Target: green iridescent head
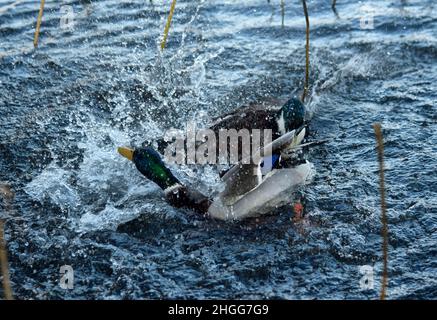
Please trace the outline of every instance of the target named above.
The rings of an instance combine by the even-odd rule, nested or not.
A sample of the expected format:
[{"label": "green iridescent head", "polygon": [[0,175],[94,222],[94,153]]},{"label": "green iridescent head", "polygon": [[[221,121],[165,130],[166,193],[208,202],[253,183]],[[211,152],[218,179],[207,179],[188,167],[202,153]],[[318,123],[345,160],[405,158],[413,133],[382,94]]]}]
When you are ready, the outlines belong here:
[{"label": "green iridescent head", "polygon": [[162,160],[160,154],[152,148],[150,147],[141,148],[133,150],[125,147],[118,148],[118,152],[125,157],[134,162],[138,170],[147,178],[157,184],[164,190],[180,182],[171,172],[166,166]]},{"label": "green iridescent head", "polygon": [[279,112],[279,121],[283,121],[282,126],[283,124],[286,133],[294,129],[301,127],[304,123],[305,111],[305,107],[301,101],[297,97],[293,97],[284,104]]}]

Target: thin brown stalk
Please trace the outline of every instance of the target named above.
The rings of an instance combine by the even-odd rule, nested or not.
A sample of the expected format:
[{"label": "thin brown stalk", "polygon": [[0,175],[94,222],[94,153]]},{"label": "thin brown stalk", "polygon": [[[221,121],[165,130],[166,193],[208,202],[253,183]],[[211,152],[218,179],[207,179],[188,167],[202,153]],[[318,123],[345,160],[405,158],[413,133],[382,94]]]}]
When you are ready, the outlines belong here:
[{"label": "thin brown stalk", "polygon": [[379,187],[381,204],[381,213],[382,233],[383,243],[382,247],[383,253],[383,274],[380,295],[380,300],[384,300],[386,298],[386,294],[388,282],[388,226],[386,208],[385,192],[384,169],[384,153],[383,136],[381,127],[381,123],[375,123],[373,126],[377,143],[378,158],[379,166],[379,177],[380,183]]},{"label": "thin brown stalk", "polygon": [[306,23],[306,56],[305,75],[305,79],[304,88],[301,99],[303,103],[305,100],[305,98],[308,92],[309,84],[309,66],[310,62],[309,60],[310,32],[310,28],[309,17],[306,2],[307,1],[303,0],[302,1],[304,12]]},{"label": "thin brown stalk", "polygon": [[171,6],[170,11],[166,24],[164,31],[164,35],[161,44],[161,49],[162,51],[165,47],[171,23],[175,8],[176,4],[176,0],[173,0]]},{"label": "thin brown stalk", "polygon": [[338,13],[336,9],[336,0],[332,0],[332,2],[331,6],[332,10],[338,19],[339,16]]},{"label": "thin brown stalk", "polygon": [[331,7],[334,12],[336,11],[336,0],[332,0],[332,2]]},{"label": "thin brown stalk", "polygon": [[11,288],[9,274],[8,262],[7,255],[6,244],[4,238],[4,221],[0,219],[0,257],[1,273],[3,277],[3,285],[4,295],[6,300],[13,300],[12,290]]},{"label": "thin brown stalk", "polygon": [[[13,300],[13,296],[11,287],[10,282],[8,262],[7,255],[6,243],[4,237],[4,221],[0,218],[0,273],[3,277],[3,288],[6,301],[7,300]],[[11,211],[11,204],[13,200],[14,196],[13,192],[7,184],[0,183],[0,196],[3,200],[4,208],[6,212]]]},{"label": "thin brown stalk", "polygon": [[45,0],[41,0],[39,12],[37,20],[36,31],[35,29],[34,40],[33,42],[35,49],[38,45],[38,41],[39,37],[40,29],[42,18],[44,8]]}]

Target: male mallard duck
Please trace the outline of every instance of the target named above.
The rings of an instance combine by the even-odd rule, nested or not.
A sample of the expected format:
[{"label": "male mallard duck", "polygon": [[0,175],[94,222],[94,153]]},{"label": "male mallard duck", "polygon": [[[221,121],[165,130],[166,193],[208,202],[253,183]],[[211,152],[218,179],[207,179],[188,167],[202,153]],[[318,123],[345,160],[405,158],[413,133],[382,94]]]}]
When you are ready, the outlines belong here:
[{"label": "male mallard duck", "polygon": [[[138,170],[146,177],[154,182],[163,189],[169,203],[176,207],[185,207],[214,218],[225,220],[238,219],[260,215],[267,212],[289,200],[288,196],[295,188],[307,182],[311,175],[311,165],[308,161],[293,157],[300,146],[305,134],[305,127],[294,130],[280,137],[258,151],[264,156],[259,161],[249,164],[238,163],[231,168],[222,178],[226,188],[212,199],[185,185],[176,178],[163,162],[159,153],[152,148],[148,147],[133,150],[125,147],[120,147],[118,150],[121,155],[134,162]],[[267,169],[265,163],[271,161],[271,165]]]},{"label": "male mallard duck", "polygon": [[[206,128],[213,130],[217,138],[221,129],[234,129],[237,131],[244,129],[272,129],[272,139],[275,139],[286,133],[299,128],[304,125],[305,105],[295,96],[288,100],[279,108],[270,103],[258,104],[252,103],[246,106],[242,106],[231,112],[214,119],[212,123]],[[159,152],[164,153],[168,143],[163,140],[158,140],[158,148]]]},{"label": "male mallard duck", "polygon": [[305,107],[301,101],[296,97],[293,97],[285,102],[279,109],[260,104],[250,104],[247,106],[240,107],[230,113],[222,115],[211,124],[210,128],[216,132],[217,132],[221,129],[236,129],[237,131],[243,129],[271,129],[273,134],[273,140],[284,134],[300,127],[304,124],[305,111]]}]

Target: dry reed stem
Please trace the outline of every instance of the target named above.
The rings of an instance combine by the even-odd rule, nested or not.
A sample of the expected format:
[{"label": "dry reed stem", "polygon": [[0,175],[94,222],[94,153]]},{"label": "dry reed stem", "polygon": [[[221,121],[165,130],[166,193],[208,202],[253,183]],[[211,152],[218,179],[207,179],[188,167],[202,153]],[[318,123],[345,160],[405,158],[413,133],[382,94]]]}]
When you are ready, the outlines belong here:
[{"label": "dry reed stem", "polygon": [[309,44],[310,38],[309,40],[310,34],[310,26],[308,12],[306,2],[307,1],[303,0],[302,1],[304,12],[306,23],[306,56],[305,73],[305,77],[304,90],[301,99],[303,103],[304,101],[308,91],[309,85],[309,62],[310,64],[309,57],[309,50],[310,42]]},{"label": "dry reed stem", "polygon": [[165,47],[171,23],[172,19],[176,4],[176,0],[173,0],[171,6],[170,11],[166,24],[164,31],[164,34],[163,39],[161,43],[161,49],[162,51]]},{"label": "dry reed stem", "polygon": [[375,123],[373,126],[377,143],[378,158],[379,168],[379,177],[380,183],[379,187],[381,204],[381,213],[382,233],[383,243],[382,247],[383,251],[383,274],[380,295],[380,299],[383,300],[386,298],[386,293],[388,282],[388,228],[386,208],[385,193],[384,168],[384,153],[383,136],[381,127],[381,123]]},{"label": "dry reed stem", "polygon": [[[3,277],[3,286],[5,298],[7,300],[13,300],[13,296],[10,282],[8,262],[7,255],[6,243],[4,237],[4,221],[0,219],[0,267],[1,273]],[[10,210],[12,200],[14,196],[13,192],[10,189],[8,185],[4,184],[0,184],[0,195],[3,199],[5,210],[8,211]]]},{"label": "dry reed stem", "polygon": [[35,29],[34,39],[33,43],[35,48],[38,46],[38,42],[40,30],[41,22],[44,8],[45,0],[41,0],[39,12],[37,20],[36,31]]}]

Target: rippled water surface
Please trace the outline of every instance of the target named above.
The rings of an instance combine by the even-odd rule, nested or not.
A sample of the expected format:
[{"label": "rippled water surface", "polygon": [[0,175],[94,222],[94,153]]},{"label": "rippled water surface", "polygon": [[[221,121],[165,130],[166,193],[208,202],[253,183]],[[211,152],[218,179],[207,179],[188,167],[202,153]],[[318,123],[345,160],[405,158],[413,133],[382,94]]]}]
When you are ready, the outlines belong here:
[{"label": "rippled water surface", "polygon": [[[158,187],[145,179],[114,150],[121,145],[136,145],[159,138],[170,127],[182,128],[190,120],[205,125],[210,119],[248,102],[286,98],[303,87],[305,27],[301,1],[286,1],[282,20],[280,1],[178,1],[165,52],[160,53],[159,44],[171,1],[46,1],[38,50],[33,50],[33,36],[39,5],[35,0],[0,0],[0,180],[11,187],[16,195],[10,211],[3,200],[1,216],[5,218],[12,286],[17,299],[86,299],[196,298],[377,299],[382,267],[378,181],[378,168],[372,124],[381,121],[384,135],[389,231],[389,298],[437,298],[437,182],[436,178],[437,126],[437,14],[434,0],[374,1],[337,1],[338,17],[331,10],[329,0],[308,0],[311,25],[311,91],[307,109],[314,139],[329,139],[328,143],[312,150],[308,156],[317,171],[313,182],[305,187],[307,215],[303,222],[293,223],[289,205],[260,220],[231,223],[204,220],[193,213],[169,207]],[[210,192],[219,184],[216,168],[185,166],[177,169],[180,178]],[[59,267],[71,264],[76,275],[73,290],[59,288]],[[361,290],[359,268],[365,264],[374,268],[374,289]],[[373,15],[373,30],[366,24]],[[65,17],[74,13],[72,22]]]}]

